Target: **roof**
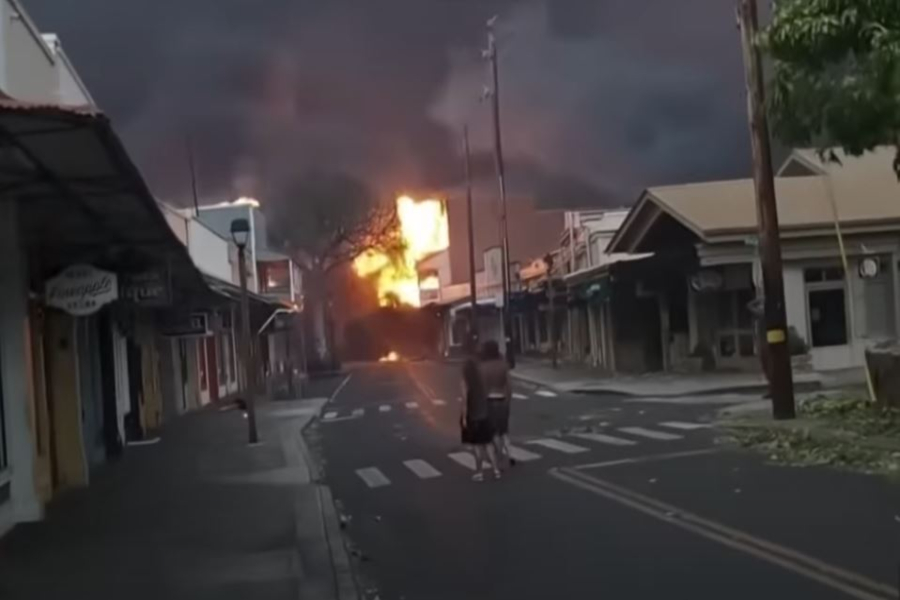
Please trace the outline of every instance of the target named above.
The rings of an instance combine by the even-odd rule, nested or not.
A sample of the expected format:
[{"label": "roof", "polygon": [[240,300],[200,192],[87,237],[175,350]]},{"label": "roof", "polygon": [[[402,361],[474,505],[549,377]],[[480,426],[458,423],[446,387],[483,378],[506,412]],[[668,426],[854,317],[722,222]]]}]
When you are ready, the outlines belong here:
[{"label": "roof", "polygon": [[174,233],[106,117],[93,107],[74,107],[27,103],[0,97],[0,139],[9,151],[2,155],[4,168],[0,173],[0,188],[19,203],[22,222],[23,242],[44,277],[74,262],[85,262],[123,272],[132,272],[152,268],[166,268],[170,270],[175,290],[184,290],[188,299],[193,291],[203,291],[205,285],[187,250]]},{"label": "roof", "polygon": [[[848,228],[880,226],[900,230],[900,186],[892,170],[893,150],[880,150],[858,158],[840,155],[842,164],[820,162],[814,151],[797,151],[791,160],[798,159],[812,171],[822,169],[824,174],[776,178],[776,193],[780,228],[784,232],[797,232],[832,229],[834,221],[833,198],[841,224]],[[755,186],[752,179],[742,179],[651,188],[645,191],[610,244],[611,251],[633,251],[636,247],[637,223],[646,221],[648,213],[657,210],[667,214],[707,243],[724,236],[749,235],[757,230]]]}]

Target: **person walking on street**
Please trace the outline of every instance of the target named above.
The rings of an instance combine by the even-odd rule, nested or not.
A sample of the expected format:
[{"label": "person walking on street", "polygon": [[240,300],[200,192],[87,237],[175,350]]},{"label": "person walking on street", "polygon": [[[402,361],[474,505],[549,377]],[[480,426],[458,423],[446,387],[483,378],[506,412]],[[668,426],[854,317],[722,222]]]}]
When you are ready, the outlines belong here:
[{"label": "person walking on street", "polygon": [[475,473],[472,477],[474,481],[483,481],[484,477],[483,470],[485,458],[490,465],[495,479],[500,477],[500,472],[493,446],[494,432],[491,422],[485,389],[481,374],[474,358],[470,356],[464,364],[462,381],[464,398],[463,411],[461,418],[462,442],[471,447],[475,462]]},{"label": "person walking on street", "polygon": [[510,456],[509,434],[508,436],[511,399],[511,387],[508,364],[500,354],[499,346],[496,341],[489,340],[485,342],[482,349],[481,374],[484,382],[490,419],[494,432],[494,441],[499,455],[504,458],[508,466],[515,465],[515,460]]}]

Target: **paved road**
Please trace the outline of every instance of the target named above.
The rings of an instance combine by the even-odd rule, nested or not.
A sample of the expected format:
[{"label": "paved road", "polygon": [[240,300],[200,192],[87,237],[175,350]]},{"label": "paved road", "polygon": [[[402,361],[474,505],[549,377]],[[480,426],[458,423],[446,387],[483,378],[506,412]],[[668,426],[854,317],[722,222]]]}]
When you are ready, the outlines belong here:
[{"label": "paved road", "polygon": [[458,367],[433,363],[375,365],[356,369],[336,393],[309,435],[322,460],[326,480],[350,521],[347,532],[359,556],[360,578],[368,596],[386,599],[530,599],[590,597],[625,598],[757,599],[766,595],[792,599],[891,598],[898,556],[896,510],[900,503],[897,489],[881,480],[817,470],[798,471],[766,466],[753,457],[720,448],[710,422],[715,406],[647,403],[612,397],[566,395],[516,383],[513,413],[514,445],[522,463],[498,482],[474,483],[469,459],[458,445]]}]

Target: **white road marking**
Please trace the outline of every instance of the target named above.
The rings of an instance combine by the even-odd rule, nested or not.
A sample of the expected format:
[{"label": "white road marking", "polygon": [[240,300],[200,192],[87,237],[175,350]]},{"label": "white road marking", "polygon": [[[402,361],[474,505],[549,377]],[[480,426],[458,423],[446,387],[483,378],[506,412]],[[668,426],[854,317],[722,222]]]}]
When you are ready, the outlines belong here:
[{"label": "white road marking", "polygon": [[336,418],[339,414],[335,411],[329,411],[323,415],[323,419],[326,420],[330,420]]},{"label": "white road marking", "polygon": [[510,457],[516,461],[527,462],[540,459],[541,455],[534,453],[522,448],[510,445],[509,448]]},{"label": "white road marking", "polygon": [[339,394],[344,388],[347,384],[351,378],[352,374],[348,374],[338,387],[335,390],[332,395],[329,399],[329,402],[334,402]]},{"label": "white road marking", "polygon": [[528,444],[537,445],[568,454],[573,454],[586,452],[590,449],[584,447],[575,445],[552,438],[542,438],[527,442]]},{"label": "white road marking", "polygon": [[597,433],[572,433],[571,436],[577,438],[615,446],[632,446],[637,444],[637,442],[630,440],[613,436]]},{"label": "white road marking", "polygon": [[542,389],[535,392],[535,394],[540,396],[550,398],[553,397],[557,397],[556,393],[552,391],[544,389]]},{"label": "white road marking", "polygon": [[513,393],[511,398],[521,400],[527,399],[527,396],[523,394],[519,393]]},{"label": "white road marking", "polygon": [[375,488],[390,485],[390,481],[378,468],[372,467],[366,467],[368,468],[357,469],[356,472],[359,477],[364,481],[369,488]]},{"label": "white road marking", "polygon": [[366,411],[362,408],[357,408],[352,411],[351,416],[352,417],[358,418],[363,416],[365,412]]},{"label": "white road marking", "polygon": [[617,430],[629,434],[654,440],[667,441],[682,439],[683,436],[675,434],[657,431],[640,427],[624,427]]},{"label": "white road marking", "polygon": [[389,412],[393,409],[390,405],[380,405],[379,408],[379,412],[386,413],[384,412]]},{"label": "white road marking", "polygon": [[663,422],[658,424],[658,425],[669,428],[688,431],[703,429],[711,427],[711,424],[686,422],[673,421],[669,422]]},{"label": "white road marking", "polygon": [[446,404],[445,400],[439,399],[433,399],[432,402],[435,406],[445,406]]},{"label": "white road marking", "polygon": [[441,476],[440,472],[424,460],[418,459],[414,459],[412,460],[406,460],[403,464],[421,479],[428,479]]},{"label": "white road marking", "polygon": [[417,402],[408,402],[404,405],[409,409],[415,409],[419,406]]},{"label": "white road marking", "polygon": [[468,452],[457,452],[448,454],[448,457],[464,467],[470,470],[475,470],[475,463],[474,458],[472,454]]}]

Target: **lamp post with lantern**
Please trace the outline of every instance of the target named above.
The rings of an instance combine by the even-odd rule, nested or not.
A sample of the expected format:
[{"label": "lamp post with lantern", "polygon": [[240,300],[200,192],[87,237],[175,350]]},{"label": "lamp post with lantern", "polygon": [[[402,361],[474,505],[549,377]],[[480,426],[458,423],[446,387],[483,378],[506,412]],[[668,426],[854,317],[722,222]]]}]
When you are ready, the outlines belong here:
[{"label": "lamp post with lantern", "polygon": [[239,274],[241,293],[241,357],[244,368],[244,390],[248,423],[248,440],[250,444],[258,443],[259,439],[257,430],[255,406],[256,400],[256,374],[251,355],[251,331],[249,319],[249,301],[247,281],[246,248],[251,232],[248,219],[241,218],[232,220],[230,228],[232,238],[238,250]]}]

